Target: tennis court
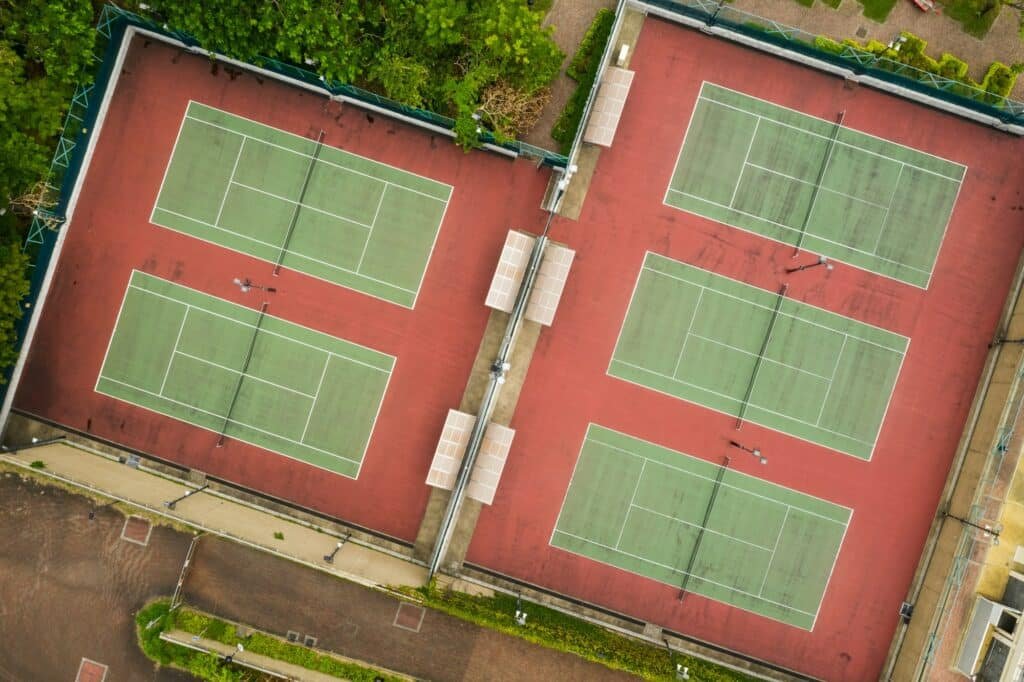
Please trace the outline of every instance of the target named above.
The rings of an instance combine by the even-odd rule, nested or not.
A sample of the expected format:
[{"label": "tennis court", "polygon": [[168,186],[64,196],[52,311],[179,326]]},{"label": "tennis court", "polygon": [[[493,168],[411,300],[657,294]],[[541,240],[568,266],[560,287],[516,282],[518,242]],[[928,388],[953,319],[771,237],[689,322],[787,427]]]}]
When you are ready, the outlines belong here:
[{"label": "tennis court", "polygon": [[553,546],[680,588],[682,597],[691,592],[804,629],[812,630],[853,510],[593,424],[589,426],[551,541]]},{"label": "tennis court", "polygon": [[184,117],[151,218],[153,223],[407,307],[413,307],[451,195],[451,186],[191,101]]},{"label": "tennis court", "polygon": [[946,160],[824,120],[705,82],[694,110],[664,202],[669,205],[886,276],[926,289],[967,167]]},{"label": "tennis court", "polygon": [[909,341],[906,337],[787,298],[778,292],[768,291],[649,252],[642,266],[608,370],[610,375],[867,460],[871,457]]},{"label": "tennis court", "polygon": [[98,392],[223,435],[353,478],[357,477],[395,361],[391,356],[275,318],[260,310],[249,309],[135,270],[127,288],[96,386]]}]

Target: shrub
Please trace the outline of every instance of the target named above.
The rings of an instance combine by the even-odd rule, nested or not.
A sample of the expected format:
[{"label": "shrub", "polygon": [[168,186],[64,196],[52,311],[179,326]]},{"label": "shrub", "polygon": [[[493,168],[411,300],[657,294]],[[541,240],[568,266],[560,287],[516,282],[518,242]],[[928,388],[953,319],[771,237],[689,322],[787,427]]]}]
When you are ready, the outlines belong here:
[{"label": "shrub", "polygon": [[566,72],[568,76],[577,81],[577,86],[567,102],[552,130],[551,136],[560,146],[560,151],[564,154],[568,152],[579,127],[589,94],[593,87],[602,56],[615,20],[614,12],[603,8],[596,15]]},{"label": "shrub", "polygon": [[584,36],[574,56],[566,70],[566,74],[574,80],[580,81],[591,68],[592,63],[599,59],[604,50],[615,19],[614,10],[603,8],[598,12]]},{"label": "shrub", "polygon": [[35,460],[30,463],[30,467],[36,469],[42,469],[46,467],[45,463],[41,460]]},{"label": "shrub", "polygon": [[500,593],[492,597],[471,595],[455,591],[439,590],[432,584],[414,591],[428,605],[455,616],[554,649],[572,653],[615,669],[624,670],[649,680],[675,680],[673,663],[677,662],[689,667],[691,678],[716,682],[733,682],[752,678],[705,660],[680,654],[671,657],[665,648],[649,644],[611,631],[570,615],[532,603],[525,607],[528,617],[525,625],[519,625],[514,618],[518,603],[516,597]]}]

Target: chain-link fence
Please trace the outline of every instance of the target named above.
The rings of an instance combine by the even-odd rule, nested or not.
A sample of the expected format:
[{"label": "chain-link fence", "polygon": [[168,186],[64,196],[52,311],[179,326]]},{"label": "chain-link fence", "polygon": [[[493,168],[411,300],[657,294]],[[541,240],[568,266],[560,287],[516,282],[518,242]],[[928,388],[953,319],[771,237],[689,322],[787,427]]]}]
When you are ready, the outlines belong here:
[{"label": "chain-link fence", "polygon": [[[742,36],[805,56],[862,76],[874,77],[899,89],[904,89],[989,116],[1008,124],[1024,125],[1024,103],[987,91],[969,82],[948,78],[872,52],[832,41],[822,41],[820,36],[743,11],[716,0],[643,0],[643,4],[709,25],[727,29]],[[832,44],[833,49],[824,49],[825,42]]]}]

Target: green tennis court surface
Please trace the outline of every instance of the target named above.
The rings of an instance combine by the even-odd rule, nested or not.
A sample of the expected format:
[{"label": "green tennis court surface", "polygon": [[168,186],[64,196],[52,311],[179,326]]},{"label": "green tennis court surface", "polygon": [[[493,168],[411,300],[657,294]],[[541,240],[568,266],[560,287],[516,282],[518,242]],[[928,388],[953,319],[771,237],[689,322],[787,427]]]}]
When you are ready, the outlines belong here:
[{"label": "green tennis court surface", "polygon": [[789,244],[799,244],[806,250],[923,288],[927,286],[966,170],[964,166],[798,112],[709,83],[704,82],[664,201],[669,205]]},{"label": "green tennis court surface", "polygon": [[649,252],[643,265],[608,370],[611,375],[729,414],[765,426],[864,459],[870,459],[909,340],[905,337],[789,299],[770,292]]},{"label": "green tennis court surface", "polygon": [[282,265],[407,307],[413,307],[452,191],[450,186],[325,145],[317,149],[316,142],[191,101],[188,108],[151,218],[153,223]]},{"label": "green tennis court surface", "polygon": [[[808,630],[812,629],[852,513],[850,509],[730,470],[720,471],[720,466],[592,424],[585,438],[553,535],[551,545],[680,588],[743,609]],[[723,472],[719,487],[714,481]]]},{"label": "green tennis court surface", "polygon": [[98,392],[312,465],[356,478],[395,362],[392,357],[175,284],[135,270],[130,280],[96,387]]}]

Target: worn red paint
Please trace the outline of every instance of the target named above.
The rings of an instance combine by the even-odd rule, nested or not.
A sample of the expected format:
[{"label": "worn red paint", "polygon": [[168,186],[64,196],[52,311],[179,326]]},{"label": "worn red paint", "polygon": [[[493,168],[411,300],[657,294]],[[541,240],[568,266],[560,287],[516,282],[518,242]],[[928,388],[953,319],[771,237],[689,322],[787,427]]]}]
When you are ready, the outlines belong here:
[{"label": "worn red paint", "polygon": [[[15,404],[15,408],[410,541],[414,539],[430,491],[423,483],[448,409],[459,404],[490,311],[482,303],[508,228],[540,232],[547,215],[539,209],[550,174],[526,159],[516,161],[488,152],[465,153],[448,140],[349,105],[326,104],[326,98],[247,74],[232,76],[203,57],[183,55],[168,46],[136,40],[130,49],[76,209]],[[131,270],[138,269],[244,305],[259,306],[261,297],[242,294],[232,282],[234,277],[271,278],[272,265],[150,224],[149,217],[188,101],[192,99],[305,136],[326,129],[326,143],[445,182],[455,187],[415,308],[410,310],[284,268],[273,283],[278,292],[269,299],[272,314],[398,357],[358,481],[341,477],[230,439],[223,448],[215,449],[217,435],[92,392]]]},{"label": "worn red paint", "polygon": [[[939,499],[1024,240],[1024,179],[1020,139],[865,88],[847,89],[843,80],[648,17],[630,65],[637,72],[613,147],[602,152],[579,222],[556,220],[551,236],[578,251],[554,326],[542,335],[512,424],[517,433],[494,504],[482,512],[469,555],[470,562],[738,651],[829,680],[877,679]],[[855,509],[814,630],[809,633],[693,594],[680,604],[676,589],[548,546],[550,538],[588,423],[592,422],[715,462],[728,452],[728,440],[736,436],[735,419],[607,376],[606,370],[645,251],[649,250],[771,290],[789,280],[789,296],[912,338],[872,461],[866,462],[748,423],[740,431],[743,441],[761,448],[771,461],[763,467],[752,458],[733,457],[734,468]],[[700,87],[704,79],[827,119],[846,109],[845,125],[970,166],[929,289],[923,290],[840,264],[831,273],[822,268],[784,277],[794,249],[661,204]]]}]

